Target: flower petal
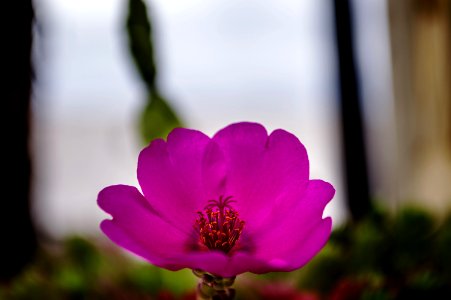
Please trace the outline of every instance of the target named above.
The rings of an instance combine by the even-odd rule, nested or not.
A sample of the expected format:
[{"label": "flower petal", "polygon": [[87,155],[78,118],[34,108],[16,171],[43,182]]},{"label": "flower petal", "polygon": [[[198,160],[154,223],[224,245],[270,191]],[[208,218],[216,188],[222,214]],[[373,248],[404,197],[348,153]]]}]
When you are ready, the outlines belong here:
[{"label": "flower petal", "polygon": [[222,150],[216,142],[210,141],[206,148],[202,162],[202,177],[203,187],[204,191],[207,196],[208,200],[217,199],[219,195],[224,195],[226,192],[226,187],[228,175],[228,166],[225,160],[224,154]]},{"label": "flower petal", "polygon": [[106,212],[112,215],[113,220],[104,220],[101,224],[101,229],[112,241],[126,249],[144,258],[150,262],[158,266],[165,265],[166,261],[171,259],[175,255],[186,252],[191,240],[188,235],[172,226],[158,215],[151,207],[147,201],[135,187],[123,185],[117,185],[105,188],[98,194],[98,205]]},{"label": "flower petal", "polygon": [[139,156],[137,173],[139,182],[145,196],[156,211],[165,216],[167,220],[174,221],[174,225],[190,229],[196,218],[196,212],[204,207],[207,200],[204,189],[202,179],[202,163],[206,148],[210,141],[209,137],[198,131],[179,128],[174,130],[168,135],[167,142],[161,139],[153,141],[149,146],[142,150]]},{"label": "flower petal", "polygon": [[322,219],[322,215],[325,207],[332,198],[335,192],[334,188],[329,183],[319,180],[311,180],[308,185],[304,198],[300,200],[299,205],[278,224],[273,224],[273,228],[265,228],[267,232],[261,232],[253,236],[254,249],[254,253],[258,258],[270,260],[276,266],[292,270],[300,267],[311,259],[325,244],[331,232],[331,218]]},{"label": "flower petal", "polygon": [[179,267],[173,270],[179,269],[184,267],[192,269],[199,269],[218,276],[227,277],[235,276],[242,273],[249,272],[257,273],[259,274],[274,271],[279,271],[278,266],[271,265],[270,262],[260,259],[251,254],[245,253],[237,253],[231,256],[230,256],[218,251],[210,251],[208,252],[194,252],[174,258],[172,262]]},{"label": "flower petal", "polygon": [[233,204],[246,224],[246,230],[254,230],[270,220],[279,219],[291,209],[302,195],[308,183],[309,166],[307,154],[305,148],[295,136],[283,130],[276,130],[268,137],[266,130],[261,125],[253,123],[237,123],[229,126],[220,131],[213,137],[213,141],[217,143],[224,153],[224,158],[228,167],[226,192],[228,196],[233,196],[237,202]]}]

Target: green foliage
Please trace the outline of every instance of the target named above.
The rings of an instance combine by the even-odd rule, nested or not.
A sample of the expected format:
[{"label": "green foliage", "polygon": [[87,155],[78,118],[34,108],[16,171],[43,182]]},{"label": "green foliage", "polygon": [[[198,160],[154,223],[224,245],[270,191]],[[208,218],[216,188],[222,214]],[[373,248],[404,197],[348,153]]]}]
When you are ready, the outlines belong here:
[{"label": "green foliage", "polygon": [[179,120],[177,116],[164,99],[163,99],[158,95],[149,94],[149,98],[145,107],[142,113],[140,123],[140,128],[143,140],[147,143],[156,138],[165,138],[170,131],[175,128],[181,126],[181,122]]},{"label": "green foliage", "polygon": [[170,105],[162,96],[158,89],[156,81],[157,75],[157,66],[154,57],[154,51],[151,22],[147,12],[147,8],[143,0],[129,0],[129,12],[126,24],[128,36],[130,53],[141,78],[147,89],[148,94],[143,112],[140,119],[140,129],[143,141],[146,143],[156,138],[165,138],[173,128],[181,126],[180,119]]},{"label": "green foliage", "polygon": [[[119,252],[117,248],[111,249],[101,246],[81,237],[72,237],[48,249],[42,249],[35,263],[28,269],[9,286],[0,287],[0,299],[16,300],[43,299],[53,300],[68,299],[160,299],[177,299],[194,290],[196,282],[195,278],[188,270],[177,272],[164,271],[147,263],[130,259]],[[166,298],[161,295],[167,294]]]},{"label": "green foliage", "polygon": [[379,211],[367,219],[357,223],[349,223],[340,228],[335,229],[327,246],[309,265],[298,272],[298,284],[301,289],[314,289],[320,291],[326,298],[347,299],[440,299],[440,293],[451,294],[451,257],[451,216],[441,224],[431,215],[425,211],[418,208],[406,208],[393,216],[383,211]]},{"label": "green foliage", "polygon": [[129,12],[126,25],[128,34],[130,51],[135,64],[142,79],[150,91],[155,90],[156,88],[155,84],[157,72],[156,64],[154,60],[154,49],[153,44],[151,23],[147,13],[147,8],[143,0],[129,0]]},{"label": "green foliage", "polygon": [[451,250],[451,214],[444,222],[440,228],[437,233],[437,246],[434,253],[433,257],[435,258],[434,264],[442,267],[440,270],[444,275],[444,277],[447,282],[451,282],[451,254],[450,256]]},{"label": "green foliage", "polygon": [[341,251],[339,251],[334,247],[327,246],[309,263],[300,270],[295,273],[299,283],[299,288],[307,290],[330,291],[333,285],[344,275],[344,263],[341,257]]}]

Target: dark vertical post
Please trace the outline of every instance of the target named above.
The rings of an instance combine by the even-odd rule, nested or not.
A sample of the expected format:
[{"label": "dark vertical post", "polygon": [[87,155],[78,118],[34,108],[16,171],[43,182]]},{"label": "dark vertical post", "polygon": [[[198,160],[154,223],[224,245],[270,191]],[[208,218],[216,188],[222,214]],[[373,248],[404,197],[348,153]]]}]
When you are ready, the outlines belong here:
[{"label": "dark vertical post", "polygon": [[366,156],[359,90],[354,52],[351,9],[349,0],[333,0],[335,22],[338,68],[339,72],[340,102],[343,142],[344,164],[347,193],[348,205],[353,220],[359,220],[368,215],[371,211],[371,207],[367,168]]},{"label": "dark vertical post", "polygon": [[30,215],[30,199],[31,161],[29,151],[30,119],[30,101],[32,86],[32,79],[33,73],[31,60],[32,38],[32,29],[34,17],[33,6],[31,0],[9,1],[1,9],[9,15],[5,15],[2,40],[2,79],[3,83],[1,103],[2,107],[1,111],[2,155],[0,155],[2,176],[2,192],[0,222],[0,281],[8,281],[20,272],[33,258],[37,245],[35,232]]}]

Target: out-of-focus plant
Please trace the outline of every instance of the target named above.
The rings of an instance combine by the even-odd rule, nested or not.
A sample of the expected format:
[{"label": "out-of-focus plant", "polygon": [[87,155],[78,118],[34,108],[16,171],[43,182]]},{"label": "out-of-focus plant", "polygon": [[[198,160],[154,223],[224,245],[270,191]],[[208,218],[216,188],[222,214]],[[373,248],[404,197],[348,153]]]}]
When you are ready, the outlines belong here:
[{"label": "out-of-focus plant", "polygon": [[194,290],[190,291],[195,283],[190,271],[169,272],[129,258],[117,251],[104,246],[100,246],[86,239],[78,237],[67,238],[61,245],[42,249],[34,265],[27,270],[9,286],[0,286],[0,299],[16,300],[27,299],[46,299],[50,300],[71,299],[184,299],[194,299]]},{"label": "out-of-focus plant", "polygon": [[[370,218],[359,223],[350,223],[333,231],[330,241],[320,254],[301,270],[289,273],[271,273],[264,275],[244,274],[235,286],[237,300],[270,300],[274,299],[295,300],[350,300],[447,299],[451,293],[451,213],[447,219],[439,221],[425,211],[409,208],[395,215],[380,211]],[[42,249],[35,263],[13,282],[7,286],[0,286],[0,299],[14,300],[31,299],[124,299],[195,300],[195,279],[190,270],[174,272],[164,270],[126,256],[111,244],[77,237],[72,237],[60,244]]]},{"label": "out-of-focus plant", "polygon": [[299,288],[321,291],[322,295],[328,299],[443,299],[443,295],[451,296],[451,261],[450,257],[451,249],[451,215],[444,221],[439,221],[427,212],[417,208],[406,208],[393,216],[381,210],[362,222],[348,224],[334,231],[328,244],[322,253],[303,270],[297,272]]},{"label": "out-of-focus plant", "polygon": [[146,87],[148,94],[145,106],[141,116],[140,127],[142,137],[145,143],[156,138],[164,138],[173,128],[181,126],[181,121],[175,112],[161,94],[157,86],[157,67],[154,55],[154,46],[151,23],[147,12],[147,8],[145,4],[142,0],[129,0],[129,11],[127,21],[127,31],[128,35],[130,52],[142,80]]}]

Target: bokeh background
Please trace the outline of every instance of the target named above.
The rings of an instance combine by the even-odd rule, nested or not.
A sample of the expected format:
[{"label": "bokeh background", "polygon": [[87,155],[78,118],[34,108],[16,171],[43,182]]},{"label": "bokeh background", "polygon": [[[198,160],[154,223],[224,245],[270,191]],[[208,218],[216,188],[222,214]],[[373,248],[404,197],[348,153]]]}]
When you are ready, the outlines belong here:
[{"label": "bokeh background", "polygon": [[[158,69],[156,79],[160,92],[185,125],[211,134],[231,123],[244,120],[260,122],[272,130],[280,127],[293,132],[305,143],[311,158],[312,176],[340,184],[340,155],[336,85],[336,64],[334,56],[333,9],[328,2],[293,1],[182,1],[147,1],[148,14],[151,20],[155,62]],[[92,231],[104,216],[93,200],[101,187],[115,183],[137,184],[135,171],[137,155],[144,144],[141,140],[137,119],[146,105],[147,89],[135,67],[128,46],[128,36],[125,26],[128,13],[127,1],[38,1],[35,6],[42,18],[41,59],[37,60],[38,79],[35,106],[37,112],[35,138],[36,151],[40,184],[36,188],[36,214],[43,217],[43,225],[54,234],[61,235],[75,230]],[[339,192],[333,208],[343,218],[340,207],[344,194]]]},{"label": "bokeh background", "polygon": [[[181,126],[198,129],[211,135],[232,122],[251,121],[262,123],[269,130],[282,128],[296,134],[308,149],[312,177],[332,182],[338,192],[324,213],[334,218],[334,233],[328,247],[304,270],[288,274],[271,274],[261,279],[247,274],[237,288],[242,299],[408,299],[411,295],[451,293],[451,262],[447,254],[451,249],[451,84],[451,2],[447,0],[366,0],[362,1],[263,0],[101,0],[93,1],[35,0],[12,6],[11,12],[18,14],[9,30],[7,47],[13,59],[8,62],[10,111],[18,114],[9,125],[18,128],[28,124],[29,131],[8,130],[11,140],[22,152],[12,149],[5,166],[17,171],[19,179],[11,175],[12,187],[30,192],[20,196],[12,191],[4,208],[5,254],[0,299],[160,299],[191,297],[196,282],[190,272],[171,273],[153,268],[118,250],[100,234],[98,223],[107,216],[96,205],[97,193],[105,186],[120,183],[137,185],[136,168],[138,153],[152,138],[165,136],[172,127]],[[13,162],[31,160],[31,172]],[[22,143],[13,142],[23,136]]]}]

